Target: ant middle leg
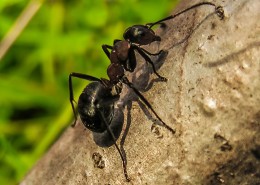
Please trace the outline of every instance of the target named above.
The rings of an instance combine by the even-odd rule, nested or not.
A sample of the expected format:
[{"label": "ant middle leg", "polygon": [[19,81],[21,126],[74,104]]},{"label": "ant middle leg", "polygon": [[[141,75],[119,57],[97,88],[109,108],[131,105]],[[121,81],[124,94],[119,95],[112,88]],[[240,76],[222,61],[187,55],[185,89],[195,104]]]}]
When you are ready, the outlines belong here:
[{"label": "ant middle leg", "polygon": [[138,48],[143,51],[145,53],[152,56],[157,56],[161,54],[161,53],[165,51],[162,50],[158,51],[160,52],[155,53],[151,53],[144,49],[140,47]]},{"label": "ant middle leg", "polygon": [[[168,79],[162,76],[158,73],[157,72],[153,62],[152,61],[147,55],[149,52],[137,46],[135,46],[135,48],[140,55],[146,60],[146,62],[150,63],[153,69],[153,71],[156,75],[157,77],[161,79],[161,80],[166,82],[167,80]],[[153,55],[158,55],[162,53],[164,51],[162,50],[161,50],[157,53],[159,54],[155,54]]]}]

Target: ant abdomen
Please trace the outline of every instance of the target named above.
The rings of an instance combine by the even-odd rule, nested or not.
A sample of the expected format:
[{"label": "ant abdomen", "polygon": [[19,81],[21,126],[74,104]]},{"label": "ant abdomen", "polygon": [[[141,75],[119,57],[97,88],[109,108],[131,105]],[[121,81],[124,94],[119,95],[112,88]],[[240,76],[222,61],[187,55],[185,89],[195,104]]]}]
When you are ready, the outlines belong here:
[{"label": "ant abdomen", "polygon": [[108,129],[107,128],[105,123],[101,116],[98,115],[101,109],[106,122],[109,123],[113,116],[113,103],[103,103],[103,102],[111,97],[111,91],[104,86],[99,82],[92,82],[86,86],[79,98],[78,103],[78,112],[82,121],[83,124],[90,130],[94,132],[99,132],[99,133],[103,132]]},{"label": "ant abdomen", "polygon": [[84,126],[93,132],[93,138],[95,142],[98,146],[104,147],[108,147],[114,145],[115,141],[108,129],[107,126],[108,125],[115,138],[118,139],[122,130],[123,124],[123,114],[122,110],[114,107],[114,103],[115,104],[120,96],[113,96],[110,89],[105,86],[100,82],[93,82],[86,86],[79,98],[78,103],[78,112]]}]

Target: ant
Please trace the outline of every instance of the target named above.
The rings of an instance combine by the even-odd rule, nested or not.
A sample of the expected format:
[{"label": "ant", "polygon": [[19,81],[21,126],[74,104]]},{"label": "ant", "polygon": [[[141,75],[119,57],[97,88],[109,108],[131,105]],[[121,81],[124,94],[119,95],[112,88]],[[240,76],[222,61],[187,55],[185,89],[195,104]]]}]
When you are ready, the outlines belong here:
[{"label": "ant", "polygon": [[[163,22],[167,20],[172,19],[194,8],[204,5],[214,6],[216,14],[222,19],[224,18],[224,12],[222,6],[217,6],[213,3],[209,2],[203,2],[194,5],[174,15],[171,15],[165,18],[153,23],[149,23],[145,25],[135,25],[130,27],[126,29],[123,35],[124,40],[117,40],[119,39],[114,40],[113,46],[107,45],[102,45],[103,50],[112,63],[117,63],[123,66],[124,70],[131,72],[135,70],[136,66],[136,62],[135,51],[136,51],[144,58],[146,62],[150,63],[153,69],[153,73],[155,73],[159,79],[163,81],[167,81],[167,79],[158,74],[153,63],[148,55],[157,56],[161,54],[164,50],[161,50],[157,53],[151,53],[144,49],[139,46],[150,44],[155,41],[161,41],[161,37],[156,35],[154,31],[151,28],[156,25],[165,25]],[[108,52],[110,48],[111,52]]]},{"label": "ant", "polygon": [[[112,140],[121,158],[125,177],[127,181],[130,181],[127,173],[126,164],[126,160],[123,154],[123,152],[118,146],[116,142],[117,138],[118,138],[116,132],[112,126],[114,121],[116,123],[115,108],[115,103],[119,100],[122,89],[124,85],[133,90],[140,99],[153,113],[163,126],[173,134],[176,132],[163,121],[155,111],[152,106],[147,100],[134,86],[127,78],[125,75],[125,71],[133,72],[136,67],[136,60],[134,51],[136,50],[146,61],[152,65],[154,73],[162,80],[166,81],[166,78],[162,77],[156,72],[155,67],[148,55],[158,55],[163,51],[153,54],[140,47],[142,45],[146,45],[156,41],[160,41],[161,39],[151,28],[157,24],[164,24],[163,22],[167,20],[172,19],[181,14],[189,10],[202,5],[210,5],[215,7],[216,12],[220,18],[224,18],[224,13],[222,7],[216,7],[215,3],[203,2],[194,5],[174,15],[172,15],[154,23],[149,23],[145,25],[135,25],[127,29],[124,34],[124,40],[115,40],[113,46],[105,45],[102,46],[103,50],[110,59],[111,63],[107,69],[107,74],[109,79],[100,78],[100,79],[86,74],[76,73],[74,72],[69,75],[69,83],[70,101],[73,111],[75,119],[73,126],[75,126],[77,119],[76,110],[74,106],[75,101],[74,98],[72,84],[72,78],[78,78],[91,81],[85,88],[79,98],[78,103],[78,112],[84,126],[94,133],[107,133]],[[123,125],[122,121],[118,124]],[[108,49],[112,50],[110,53]]]}]

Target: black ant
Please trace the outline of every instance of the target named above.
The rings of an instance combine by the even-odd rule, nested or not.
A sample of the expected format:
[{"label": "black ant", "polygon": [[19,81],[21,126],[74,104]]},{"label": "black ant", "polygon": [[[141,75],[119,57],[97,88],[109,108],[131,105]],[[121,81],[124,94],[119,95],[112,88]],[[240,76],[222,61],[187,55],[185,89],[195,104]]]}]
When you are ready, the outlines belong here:
[{"label": "black ant", "polygon": [[[148,62],[152,65],[154,73],[163,80],[167,79],[159,75],[156,71],[153,63],[147,55],[159,55],[162,51],[154,54],[150,53],[139,46],[149,44],[155,41],[161,41],[160,37],[155,35],[154,31],[150,28],[157,24],[163,24],[162,22],[173,18],[189,10],[202,5],[210,5],[215,7],[216,11],[221,19],[224,15],[221,7],[216,7],[214,3],[205,2],[196,4],[174,15],[172,15],[154,23],[150,23],[145,25],[136,25],[127,29],[124,34],[124,40],[115,40],[114,46],[103,45],[103,50],[109,58],[111,62],[107,70],[109,80],[102,78],[100,79],[86,74],[76,73],[71,73],[69,76],[69,81],[70,101],[75,118],[73,126],[76,124],[77,116],[74,104],[75,100],[74,100],[72,84],[72,77],[74,77],[91,81],[91,83],[86,86],[79,98],[78,103],[78,110],[81,120],[85,127],[95,133],[102,133],[107,132],[120,155],[123,165],[124,174],[127,181],[130,181],[126,168],[126,159],[116,143],[117,138],[114,130],[112,130],[111,126],[115,118],[116,120],[114,105],[119,100],[122,89],[122,85],[124,84],[133,90],[135,93],[141,100],[154,114],[164,127],[174,134],[176,132],[163,121],[155,111],[151,105],[146,99],[134,86],[127,78],[125,75],[125,71],[133,72],[136,67],[136,60],[134,52],[136,50]],[[108,48],[112,50],[110,54]],[[123,122],[119,122],[122,126]]]},{"label": "black ant", "polygon": [[[164,25],[164,21],[175,18],[176,17],[194,8],[204,5],[214,6],[216,14],[222,19],[224,18],[224,12],[221,6],[217,6],[213,3],[209,2],[203,2],[194,5],[174,15],[171,15],[165,18],[153,23],[149,23],[145,25],[135,25],[130,27],[126,29],[125,33],[123,35],[124,40],[117,40],[119,39],[114,40],[113,46],[107,45],[102,45],[103,50],[112,63],[117,63],[123,66],[124,70],[131,72],[135,70],[136,66],[136,62],[135,51],[137,51],[146,61],[152,65],[153,71],[163,82],[168,80],[164,77],[160,76],[157,72],[153,63],[148,55],[156,56],[161,54],[164,50],[161,50],[157,53],[151,53],[140,47],[141,46],[150,44],[155,41],[161,41],[160,35],[158,37],[151,28],[156,25]],[[111,52],[108,52],[110,48]]]}]

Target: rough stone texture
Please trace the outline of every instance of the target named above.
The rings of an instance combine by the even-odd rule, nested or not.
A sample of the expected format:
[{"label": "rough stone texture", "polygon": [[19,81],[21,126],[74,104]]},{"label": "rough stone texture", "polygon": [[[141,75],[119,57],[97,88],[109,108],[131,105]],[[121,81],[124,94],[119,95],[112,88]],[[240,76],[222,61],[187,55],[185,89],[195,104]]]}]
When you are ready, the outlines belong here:
[{"label": "rough stone texture", "polygon": [[[125,125],[122,131],[128,131],[123,145],[127,156],[127,167],[131,182],[127,183],[124,178],[121,160],[114,146],[107,148],[98,147],[93,141],[91,132],[86,130],[79,122],[74,129],[69,127],[59,139],[27,175],[21,184],[144,184],[160,184],[165,185],[188,184],[260,184],[260,46],[260,0],[218,0],[214,1],[224,7],[225,17],[222,21],[213,12],[214,8],[204,6],[191,11],[173,20],[168,20],[166,29],[158,28],[158,34],[162,36],[162,42],[145,47],[151,51],[155,52],[161,49],[169,51],[166,57],[153,58],[160,66],[159,73],[168,78],[168,82],[157,82],[154,74],[146,73],[151,70],[140,58],[138,68],[135,73],[128,75],[133,82],[143,93],[163,120],[177,131],[174,135],[164,128],[154,124],[153,114],[149,112],[140,101],[128,101],[133,94],[125,88],[120,101],[125,105],[124,114]],[[181,3],[175,12],[198,2],[186,0]],[[95,152],[95,158],[91,158]]]}]

